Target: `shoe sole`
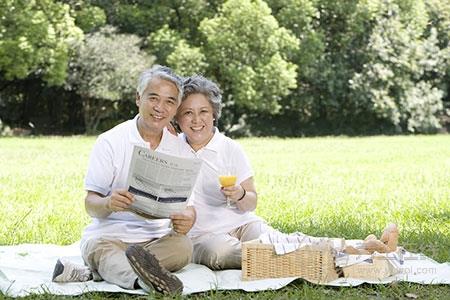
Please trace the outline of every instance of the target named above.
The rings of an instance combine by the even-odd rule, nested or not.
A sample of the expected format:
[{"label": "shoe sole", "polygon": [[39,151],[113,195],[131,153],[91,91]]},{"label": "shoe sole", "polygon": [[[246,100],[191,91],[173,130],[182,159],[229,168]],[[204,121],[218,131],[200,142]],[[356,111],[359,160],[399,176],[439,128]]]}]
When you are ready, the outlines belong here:
[{"label": "shoe sole", "polygon": [[153,286],[158,291],[167,294],[181,293],[183,289],[183,284],[176,276],[163,269],[154,255],[144,250],[141,246],[131,245],[126,249],[126,256],[131,266],[140,279],[146,284]]},{"label": "shoe sole", "polygon": [[64,266],[61,262],[60,259],[58,259],[56,264],[54,270],[52,277],[52,281],[55,282],[59,282],[60,280],[56,278],[64,272]]}]

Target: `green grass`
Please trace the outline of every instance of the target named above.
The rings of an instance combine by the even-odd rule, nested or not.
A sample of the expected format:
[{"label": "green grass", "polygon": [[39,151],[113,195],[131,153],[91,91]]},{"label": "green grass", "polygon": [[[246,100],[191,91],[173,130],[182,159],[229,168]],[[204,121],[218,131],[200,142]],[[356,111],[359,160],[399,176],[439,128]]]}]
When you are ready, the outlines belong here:
[{"label": "green grass", "polygon": [[[396,221],[401,231],[400,244],[410,251],[423,253],[440,262],[450,261],[450,135],[418,136],[350,138],[342,137],[289,139],[267,138],[252,138],[239,140],[246,150],[254,169],[259,198],[257,213],[275,227],[287,232],[298,231],[313,235],[351,238],[362,238],[371,232],[379,235],[387,223]],[[94,137],[43,137],[39,138],[0,138],[0,245],[27,243],[44,243],[69,244],[78,240],[84,227],[90,222],[84,210],[83,180],[88,162],[88,156],[94,141]],[[422,298],[449,298],[450,286],[427,286],[405,283],[386,285],[366,285],[356,288],[334,288],[317,286],[298,279],[287,287],[275,292],[271,291],[256,293],[232,292],[212,292],[189,296],[194,299],[202,297],[228,299],[243,298],[271,299],[275,298],[286,299],[303,297],[307,299],[350,298],[404,298],[406,293],[412,293]],[[100,293],[90,293],[76,299],[105,298],[143,298],[135,296]],[[30,299],[61,298],[51,295],[27,297]]]}]

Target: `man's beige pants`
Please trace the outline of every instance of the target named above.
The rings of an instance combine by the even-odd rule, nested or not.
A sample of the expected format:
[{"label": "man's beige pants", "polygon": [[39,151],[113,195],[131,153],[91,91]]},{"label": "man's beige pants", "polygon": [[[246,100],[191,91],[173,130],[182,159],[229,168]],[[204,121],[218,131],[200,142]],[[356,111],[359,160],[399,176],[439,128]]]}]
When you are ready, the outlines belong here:
[{"label": "man's beige pants", "polygon": [[233,269],[241,269],[241,243],[247,241],[257,239],[261,234],[275,230],[263,221],[255,221],[239,227],[226,234],[218,234],[210,233],[192,238],[194,250],[193,255],[193,262],[196,263],[206,265],[212,270]]},{"label": "man's beige pants", "polygon": [[[134,289],[137,276],[130,265],[126,257],[125,252],[129,244],[115,239],[100,238],[96,239],[91,239],[83,243],[81,251],[84,262],[91,268],[95,281],[104,280],[127,289]],[[136,244],[141,246],[155,256],[163,267],[172,272],[177,271],[184,267],[191,261],[193,248],[190,239],[184,235],[172,233],[160,238]]]}]

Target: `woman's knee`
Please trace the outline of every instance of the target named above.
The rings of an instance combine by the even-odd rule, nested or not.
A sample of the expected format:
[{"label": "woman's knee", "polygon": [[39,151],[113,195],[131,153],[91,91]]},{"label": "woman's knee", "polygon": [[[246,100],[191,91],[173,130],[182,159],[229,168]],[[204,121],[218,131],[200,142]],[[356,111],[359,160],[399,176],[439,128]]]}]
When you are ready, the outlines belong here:
[{"label": "woman's knee", "polygon": [[202,243],[194,245],[194,262],[203,264],[214,270],[218,270],[234,268],[240,268],[241,264],[241,251],[240,247],[232,247],[228,245],[223,245],[211,243]]}]

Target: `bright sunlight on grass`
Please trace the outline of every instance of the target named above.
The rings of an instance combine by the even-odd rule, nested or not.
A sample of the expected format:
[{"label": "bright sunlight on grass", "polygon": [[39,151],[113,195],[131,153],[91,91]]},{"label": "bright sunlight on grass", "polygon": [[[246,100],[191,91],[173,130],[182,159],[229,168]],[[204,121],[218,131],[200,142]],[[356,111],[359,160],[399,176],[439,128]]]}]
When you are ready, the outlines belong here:
[{"label": "bright sunlight on grass", "polygon": [[[257,213],[274,226],[286,232],[299,231],[312,235],[354,238],[362,238],[371,233],[380,234],[387,222],[396,222],[400,229],[400,245],[413,252],[422,252],[440,262],[450,261],[450,135],[434,136],[375,137],[353,138],[340,137],[288,139],[270,138],[251,138],[239,140],[246,150],[254,169],[259,198]],[[83,229],[90,221],[84,210],[83,178],[88,164],[88,156],[94,141],[94,137],[39,137],[35,138],[0,138],[0,244],[41,243],[69,244],[79,240]],[[385,286],[368,286],[351,289],[336,289],[316,286],[299,280],[279,292],[268,292],[248,295],[242,292],[218,292],[202,294],[214,298],[265,298],[303,296],[308,298],[349,297],[367,297],[374,294],[389,298],[410,291],[417,294],[439,298],[450,293],[449,286],[424,286],[409,284],[399,284],[388,290]]]}]

